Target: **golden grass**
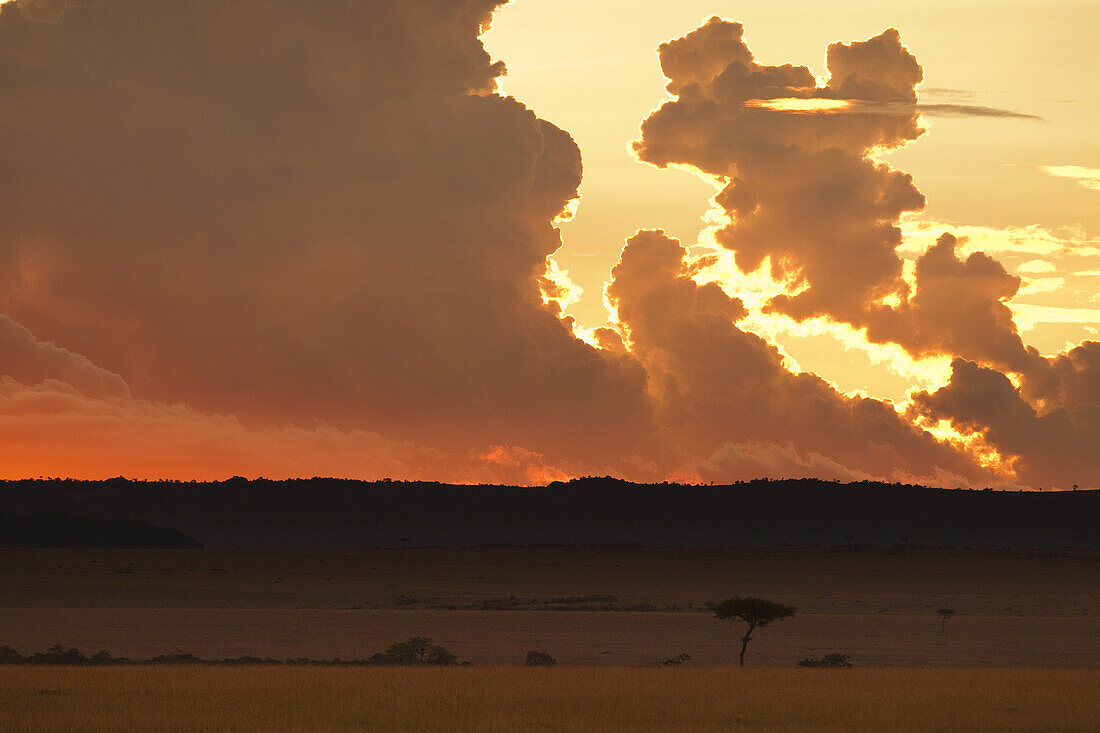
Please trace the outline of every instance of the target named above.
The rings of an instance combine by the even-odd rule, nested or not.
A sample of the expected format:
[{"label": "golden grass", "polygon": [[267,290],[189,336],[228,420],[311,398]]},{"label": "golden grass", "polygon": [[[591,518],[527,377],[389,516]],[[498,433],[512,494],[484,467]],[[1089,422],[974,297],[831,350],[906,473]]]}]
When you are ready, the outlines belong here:
[{"label": "golden grass", "polygon": [[0,728],[7,731],[320,731],[332,730],[499,731],[528,730],[726,730],[732,728],[764,730],[1100,730],[1100,670],[936,669],[896,669],[808,670],[793,668],[644,668],[559,666],[552,668],[294,668],[244,667],[0,668]]}]

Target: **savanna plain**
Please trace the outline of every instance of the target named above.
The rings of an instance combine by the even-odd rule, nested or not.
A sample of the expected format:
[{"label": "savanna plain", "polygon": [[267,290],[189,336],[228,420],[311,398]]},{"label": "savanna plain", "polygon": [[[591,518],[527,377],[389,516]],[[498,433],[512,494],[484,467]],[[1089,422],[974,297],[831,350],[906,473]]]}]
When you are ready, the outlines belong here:
[{"label": "savanna plain", "polygon": [[[993,729],[1094,730],[1100,728],[1100,553],[1078,550],[1051,551],[833,547],[723,548],[612,547],[503,547],[305,552],[246,551],[0,550],[0,642],[28,655],[56,644],[140,659],[181,650],[202,657],[365,658],[413,635],[430,637],[473,666],[446,668],[245,666],[0,667],[0,718],[6,730],[321,730],[726,729]],[[743,670],[736,667],[741,625],[716,619],[705,605],[731,595],[751,595],[797,606],[796,616],[755,631]],[[796,662],[833,653],[849,654],[851,669],[804,669]],[[546,651],[560,663],[550,668],[522,667],[527,650]],[[660,665],[680,655],[691,657],[678,667]],[[942,607],[956,610],[947,620],[937,613]]]}]

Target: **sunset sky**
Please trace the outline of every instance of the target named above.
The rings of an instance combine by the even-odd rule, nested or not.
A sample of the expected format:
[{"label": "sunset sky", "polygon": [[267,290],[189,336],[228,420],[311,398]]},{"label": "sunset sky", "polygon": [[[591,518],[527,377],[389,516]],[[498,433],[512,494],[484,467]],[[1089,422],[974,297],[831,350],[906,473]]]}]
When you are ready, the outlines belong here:
[{"label": "sunset sky", "polygon": [[729,481],[764,476],[899,480],[941,485],[1068,488],[1100,485],[1100,151],[1094,78],[1100,20],[1093,3],[685,2],[420,0],[332,5],[284,0],[12,0],[0,17],[0,476],[223,478],[230,475],[390,477],[527,484],[592,473],[642,480]]},{"label": "sunset sky", "polygon": [[[908,218],[911,232],[965,231],[1031,285],[1011,302],[1028,342],[1050,355],[1095,335],[1100,316],[1100,261],[1088,247],[1100,247],[1100,140],[1095,133],[1100,101],[1090,91],[1090,73],[1100,62],[1094,40],[1100,32],[1100,14],[1090,2],[924,3],[886,2],[744,2],[724,5],[695,0],[674,3],[564,2],[516,2],[499,10],[485,42],[490,52],[509,66],[502,88],[571,134],[582,149],[586,169],[576,218],[563,227],[564,246],[555,258],[585,293],[570,310],[584,325],[603,321],[602,284],[619,255],[622,233],[643,227],[661,228],[685,242],[699,242],[714,186],[685,171],[664,171],[637,163],[626,141],[636,138],[640,121],[666,97],[655,48],[715,14],[744,23],[747,43],[761,62],[803,64],[824,80],[824,49],[830,42],[866,39],[894,26],[925,71],[919,90],[922,103],[956,105],[953,115],[930,113],[923,122],[930,130],[920,141],[880,157],[910,174],[928,200],[926,210]],[[829,337],[801,338],[789,330],[777,338],[802,367],[822,374],[844,389],[900,400],[912,385],[909,377],[876,368],[859,352],[845,351]],[[1043,256],[1020,245],[1022,239],[1045,243],[1065,241],[1077,256]],[[966,107],[988,108],[987,114],[1014,113],[1022,117],[998,117],[967,113]],[[910,259],[931,242],[924,236],[904,252]]]}]

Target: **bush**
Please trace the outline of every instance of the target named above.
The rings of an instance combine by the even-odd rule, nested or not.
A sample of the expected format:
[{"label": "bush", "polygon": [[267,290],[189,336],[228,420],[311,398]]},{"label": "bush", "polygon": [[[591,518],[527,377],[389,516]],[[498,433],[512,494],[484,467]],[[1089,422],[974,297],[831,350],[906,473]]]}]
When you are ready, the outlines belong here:
[{"label": "bush", "polygon": [[556,664],[557,662],[552,656],[547,653],[534,650],[527,651],[525,666],[551,666]]},{"label": "bush", "polygon": [[10,646],[0,646],[0,665],[244,665],[320,665],[343,666],[384,665],[453,665],[458,663],[456,656],[448,651],[445,647],[433,644],[431,640],[423,637],[415,637],[407,641],[393,644],[385,652],[373,655],[370,659],[354,659],[344,660],[340,658],[314,660],[302,657],[282,660],[269,657],[246,656],[206,659],[176,648],[172,653],[141,660],[114,656],[105,650],[88,657],[76,649],[55,645],[46,651],[23,656]]},{"label": "bush", "polygon": [[45,652],[38,652],[27,658],[25,661],[32,664],[63,665],[82,665],[87,664],[89,660],[78,650],[74,648],[65,649],[58,643]]},{"label": "bush", "polygon": [[665,660],[659,663],[662,666],[678,666],[682,665],[691,659],[690,654],[682,653],[674,657]]},{"label": "bush", "polygon": [[798,666],[802,667],[821,668],[841,668],[850,667],[854,666],[848,661],[850,655],[837,653],[826,654],[822,659],[814,659],[806,658],[798,662]]},{"label": "bush", "polygon": [[370,658],[369,662],[373,664],[390,665],[454,665],[458,658],[444,647],[433,644],[432,640],[425,637],[415,637],[407,641],[394,643],[384,653],[376,654]]}]

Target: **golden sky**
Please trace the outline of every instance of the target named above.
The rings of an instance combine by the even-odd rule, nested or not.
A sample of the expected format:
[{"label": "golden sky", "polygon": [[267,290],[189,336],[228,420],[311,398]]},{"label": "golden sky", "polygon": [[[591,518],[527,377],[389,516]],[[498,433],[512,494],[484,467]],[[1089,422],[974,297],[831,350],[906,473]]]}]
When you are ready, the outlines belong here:
[{"label": "golden sky", "polygon": [[196,478],[323,475],[530,483],[593,473],[642,480],[730,481],[769,475],[1019,487],[1095,486],[1100,478],[1100,145],[1093,134],[1100,107],[1092,90],[1100,19],[1088,3],[738,3],[514,0],[374,0],[336,5],[292,0],[12,0],[0,14],[0,474]]},{"label": "golden sky", "polygon": [[[1100,68],[1100,14],[1091,2],[850,2],[827,4],[809,1],[716,3],[694,0],[673,3],[566,0],[551,3],[517,2],[499,10],[484,43],[492,55],[508,63],[502,88],[569,132],[580,145],[585,166],[581,203],[574,219],[562,226],[564,245],[554,259],[585,292],[569,310],[585,326],[604,320],[603,285],[626,237],[638,228],[662,228],[687,244],[702,241],[714,185],[687,170],[660,170],[637,162],[629,147],[643,118],[667,96],[655,48],[717,14],[745,24],[746,41],[760,62],[804,64],[824,79],[824,49],[829,43],[867,38],[895,26],[924,69],[921,103],[987,107],[1041,118],[958,115],[925,117],[929,131],[922,139],[880,157],[912,175],[928,201],[926,210],[907,218],[914,234],[906,251],[911,259],[935,240],[924,231],[962,230],[1029,282],[1012,302],[1027,341],[1049,355],[1097,334],[1100,313],[1100,260],[1096,252],[1072,257],[1045,254],[1051,242],[1063,239],[1077,250],[1100,247],[1100,138],[1095,133],[1100,101],[1092,91],[1091,69]],[[900,400],[912,385],[910,373],[894,374],[858,351],[844,350],[836,339],[783,333],[776,338],[800,366],[826,376],[845,390],[863,390],[874,396]]]}]

